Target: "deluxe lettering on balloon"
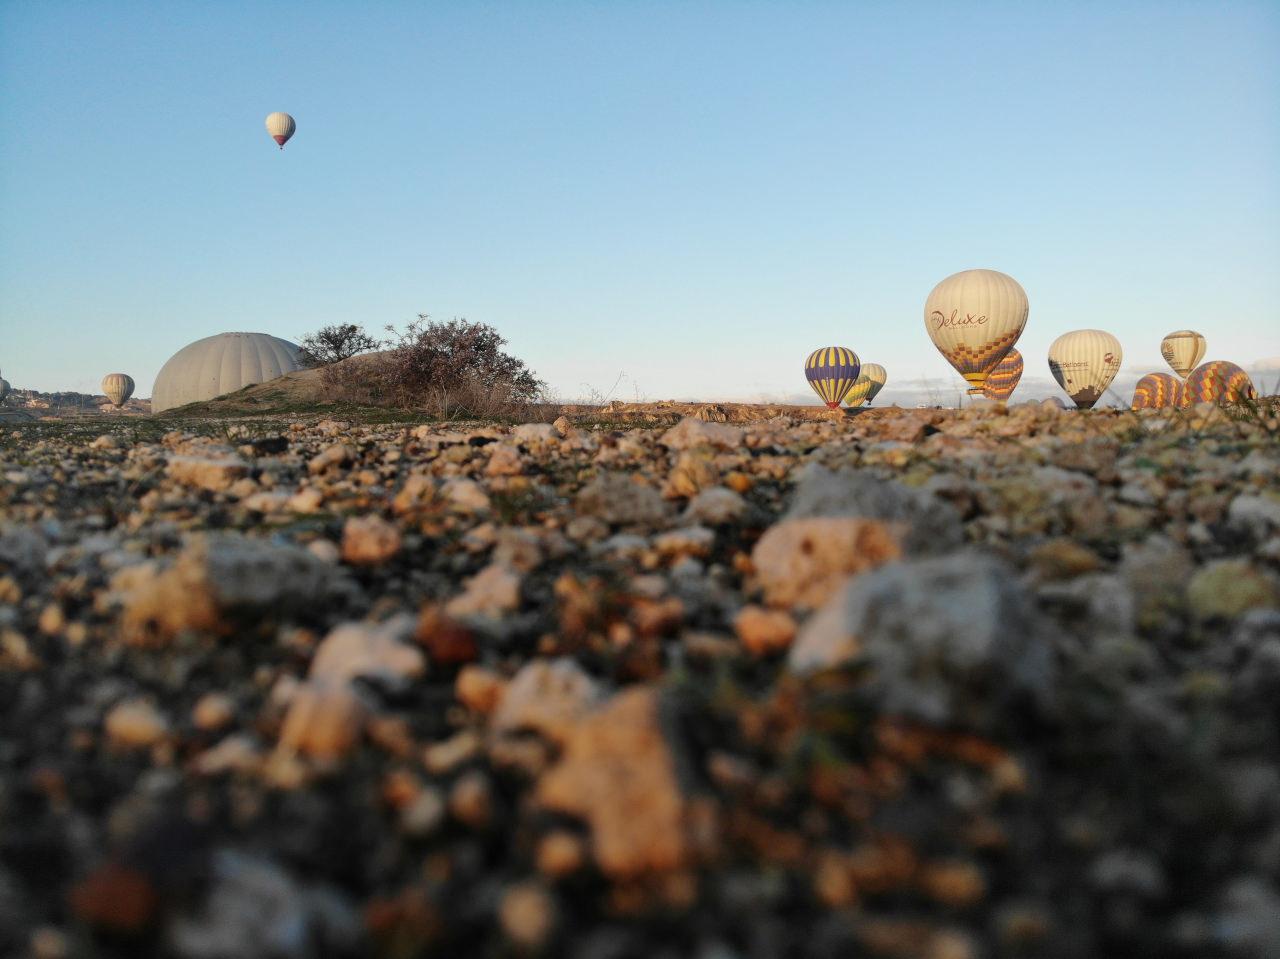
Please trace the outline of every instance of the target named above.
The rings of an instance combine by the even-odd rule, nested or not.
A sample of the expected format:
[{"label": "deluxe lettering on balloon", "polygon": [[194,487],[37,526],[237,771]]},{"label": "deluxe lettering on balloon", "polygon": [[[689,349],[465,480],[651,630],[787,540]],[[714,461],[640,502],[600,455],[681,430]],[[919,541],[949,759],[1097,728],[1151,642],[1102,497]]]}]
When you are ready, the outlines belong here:
[{"label": "deluxe lettering on balloon", "polygon": [[955,309],[948,318],[942,311],[934,310],[931,316],[934,320],[937,329],[967,326],[982,325],[986,323],[988,318],[985,314],[976,316],[972,314],[966,314],[964,319],[959,318],[959,310]]}]

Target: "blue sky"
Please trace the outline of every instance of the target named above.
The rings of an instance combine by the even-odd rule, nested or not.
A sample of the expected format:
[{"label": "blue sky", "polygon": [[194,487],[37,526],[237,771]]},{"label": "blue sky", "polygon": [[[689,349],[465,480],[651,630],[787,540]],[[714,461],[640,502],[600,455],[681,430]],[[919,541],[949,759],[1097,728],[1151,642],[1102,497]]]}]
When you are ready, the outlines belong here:
[{"label": "blue sky", "polygon": [[[888,403],[914,379],[957,380],[924,334],[922,303],[936,281],[962,268],[989,267],[1014,275],[1030,294],[1031,318],[1021,343],[1030,379],[1047,377],[1044,353],[1057,334],[1080,327],[1108,328],[1123,341],[1127,373],[1163,369],[1158,342],[1167,331],[1190,326],[1208,335],[1210,356],[1250,365],[1280,353],[1280,5],[1263,3],[892,4],[888,3],[73,3],[6,0],[0,11],[0,367],[15,387],[93,390],[106,371],[131,372],[145,397],[164,359],[191,340],[225,330],[256,330],[294,339],[327,323],[400,324],[419,313],[492,322],[563,399],[610,389],[622,373],[619,396],[723,398],[804,396],[803,357],[814,347],[838,342],[889,368]],[[299,132],[281,154],[262,127],[271,110],[293,113]]]}]

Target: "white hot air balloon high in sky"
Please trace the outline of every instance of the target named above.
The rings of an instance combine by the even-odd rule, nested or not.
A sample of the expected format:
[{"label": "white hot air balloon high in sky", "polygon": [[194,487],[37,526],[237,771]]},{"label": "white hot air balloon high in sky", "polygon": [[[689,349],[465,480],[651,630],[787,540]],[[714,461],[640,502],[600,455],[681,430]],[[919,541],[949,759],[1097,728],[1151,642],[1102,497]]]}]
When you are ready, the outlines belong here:
[{"label": "white hot air balloon high in sky", "polygon": [[1011,277],[994,270],[976,269],[954,274],[939,282],[930,293],[924,306],[924,320],[927,331],[935,346],[968,383],[970,395],[980,395],[989,373],[1016,343],[1026,325],[1030,305],[1025,290]]},{"label": "white hot air balloon high in sky", "polygon": [[120,373],[109,373],[103,379],[101,385],[104,394],[117,409],[121,408],[133,394],[135,387],[134,380],[126,374]]},{"label": "white hot air balloon high in sky", "polygon": [[1206,339],[1202,334],[1189,330],[1181,330],[1168,334],[1161,343],[1161,352],[1164,359],[1177,374],[1184,379],[1198,366],[1205,355],[1207,347]]},{"label": "white hot air balloon high in sky", "polygon": [[1050,371],[1058,383],[1080,409],[1090,409],[1100,400],[1119,370],[1123,356],[1121,345],[1115,336],[1104,331],[1088,329],[1068,332],[1057,338],[1050,346],[1048,356]]},{"label": "white hot air balloon high in sky", "polygon": [[282,151],[285,144],[294,134],[296,130],[296,123],[291,115],[281,112],[273,112],[266,117],[265,123],[268,134],[276,141]]},{"label": "white hot air balloon high in sky", "polygon": [[290,342],[264,333],[232,332],[204,338],[181,349],[166,362],[157,376],[152,392],[152,412],[157,413],[190,403],[208,400],[301,369],[300,347]]},{"label": "white hot air balloon high in sky", "polygon": [[869,406],[876,396],[887,382],[887,372],[882,365],[874,363],[861,364],[859,376],[845,398],[845,404],[851,408],[856,408],[865,404]]}]

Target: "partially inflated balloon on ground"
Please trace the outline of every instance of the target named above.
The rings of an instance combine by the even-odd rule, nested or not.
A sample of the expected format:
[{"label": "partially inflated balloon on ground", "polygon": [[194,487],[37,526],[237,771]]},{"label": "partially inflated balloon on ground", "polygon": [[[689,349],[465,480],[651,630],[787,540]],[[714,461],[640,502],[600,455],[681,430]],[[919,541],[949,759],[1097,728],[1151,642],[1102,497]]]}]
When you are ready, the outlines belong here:
[{"label": "partially inflated balloon on ground", "polygon": [[1164,338],[1161,345],[1162,356],[1179,377],[1186,378],[1204,357],[1207,344],[1204,336],[1197,332],[1189,330],[1182,330],[1171,333]]},{"label": "partially inflated balloon on ground", "polygon": [[1185,394],[1184,383],[1179,377],[1165,373],[1152,373],[1144,376],[1137,383],[1131,405],[1133,410],[1172,408],[1178,408],[1185,405]]},{"label": "partially inflated balloon on ground", "polygon": [[884,367],[879,364],[868,363],[861,366],[861,371],[853,386],[845,398],[845,403],[853,409],[865,404],[869,405],[887,381],[887,373]]},{"label": "partially inflated balloon on ground", "polygon": [[111,373],[104,377],[101,384],[103,392],[116,408],[122,407],[133,394],[135,386],[133,379],[128,375],[120,373]]},{"label": "partially inflated balloon on ground", "polygon": [[1062,335],[1051,344],[1048,356],[1049,365],[1052,375],[1080,409],[1091,409],[1101,398],[1119,370],[1123,355],[1120,343],[1112,334],[1098,330],[1077,330]]},{"label": "partially inflated balloon on ground", "polygon": [[1249,376],[1240,366],[1227,361],[1213,361],[1199,366],[1191,373],[1186,382],[1187,403],[1207,402],[1232,404],[1256,398],[1256,392]]},{"label": "partially inflated balloon on ground", "polygon": [[837,409],[859,377],[861,364],[857,355],[853,350],[843,347],[833,346],[816,350],[810,354],[805,363],[805,375],[811,387],[829,408]]},{"label": "partially inflated balloon on ground", "polygon": [[993,270],[978,269],[960,272],[944,279],[929,294],[924,309],[925,327],[935,346],[969,384],[971,396],[980,394],[989,374],[1017,341],[1027,321],[1029,306],[1025,291],[1013,278]]},{"label": "partially inflated balloon on ground", "polygon": [[990,399],[1007,401],[1019,383],[1025,367],[1023,357],[1017,349],[1011,349],[989,374],[983,389],[983,395]]},{"label": "partially inflated balloon on ground", "polygon": [[267,116],[265,123],[267,131],[282,149],[287,141],[293,136],[296,130],[296,124],[293,118],[289,114],[281,112],[273,112]]}]

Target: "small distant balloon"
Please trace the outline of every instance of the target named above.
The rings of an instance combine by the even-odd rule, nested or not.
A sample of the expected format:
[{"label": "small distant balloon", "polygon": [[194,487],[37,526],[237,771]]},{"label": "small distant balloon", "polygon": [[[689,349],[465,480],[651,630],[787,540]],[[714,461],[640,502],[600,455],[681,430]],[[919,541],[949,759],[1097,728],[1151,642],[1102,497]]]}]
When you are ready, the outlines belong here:
[{"label": "small distant balloon", "polygon": [[845,398],[845,403],[853,409],[865,404],[869,405],[887,381],[887,372],[882,365],[874,363],[862,364],[860,374]]},{"label": "small distant balloon", "polygon": [[989,374],[983,388],[983,395],[990,400],[1007,401],[1019,383],[1025,367],[1024,359],[1018,350],[1012,348]]},{"label": "small distant balloon", "polygon": [[816,350],[807,357],[805,364],[805,374],[810,386],[830,409],[837,409],[859,377],[861,365],[858,356],[853,350],[844,347],[833,346]]},{"label": "small distant balloon", "polygon": [[1059,384],[1080,409],[1090,409],[1100,400],[1119,370],[1123,356],[1120,343],[1112,334],[1098,330],[1078,330],[1061,335],[1050,345],[1048,356],[1050,371]]},{"label": "small distant balloon", "polygon": [[1167,335],[1161,343],[1161,355],[1179,377],[1185,379],[1204,357],[1207,345],[1205,337],[1200,333],[1189,330],[1180,330]]},{"label": "small distant balloon", "polygon": [[1191,373],[1186,382],[1187,404],[1207,402],[1219,404],[1233,404],[1256,398],[1257,394],[1249,376],[1240,366],[1227,361],[1213,361],[1199,366]]},{"label": "small distant balloon", "polygon": [[0,403],[6,398],[10,391],[10,385],[8,381],[0,377]]},{"label": "small distant balloon", "polygon": [[1016,343],[1027,322],[1029,305],[1025,291],[1013,278],[994,270],[976,269],[954,274],[939,282],[929,294],[924,307],[924,319],[927,332],[935,346],[968,383],[970,395],[979,395],[990,372]]},{"label": "small distant balloon", "polygon": [[121,408],[133,394],[135,388],[135,384],[132,378],[126,374],[118,373],[112,373],[105,376],[101,385],[103,392],[117,409]]},{"label": "small distant balloon", "polygon": [[1144,376],[1136,384],[1131,406],[1134,410],[1150,409],[1179,408],[1185,405],[1185,391],[1183,379],[1168,373],[1152,373]]},{"label": "small distant balloon", "polygon": [[267,131],[272,138],[278,143],[282,151],[285,144],[294,134],[296,130],[296,123],[291,115],[281,112],[273,112],[267,116],[265,123]]}]

